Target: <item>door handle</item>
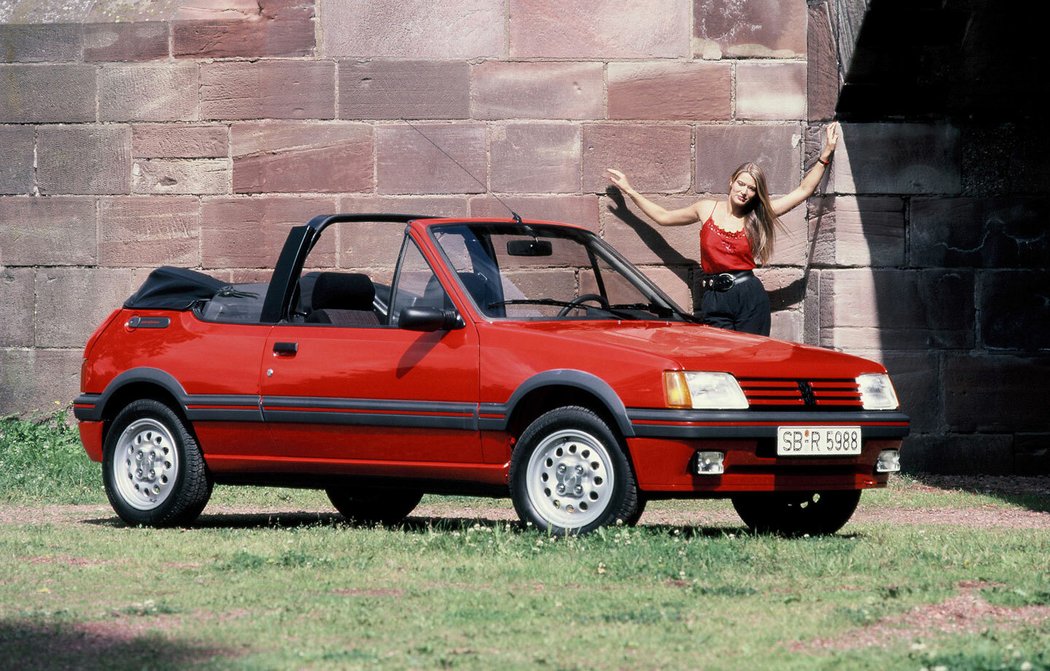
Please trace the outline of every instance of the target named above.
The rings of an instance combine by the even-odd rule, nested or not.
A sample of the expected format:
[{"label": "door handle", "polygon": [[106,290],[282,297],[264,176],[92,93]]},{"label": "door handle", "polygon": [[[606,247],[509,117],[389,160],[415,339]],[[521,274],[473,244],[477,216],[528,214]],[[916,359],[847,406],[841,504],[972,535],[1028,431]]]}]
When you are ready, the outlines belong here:
[{"label": "door handle", "polygon": [[275,342],[273,346],[273,353],[277,356],[294,356],[298,350],[298,342]]}]

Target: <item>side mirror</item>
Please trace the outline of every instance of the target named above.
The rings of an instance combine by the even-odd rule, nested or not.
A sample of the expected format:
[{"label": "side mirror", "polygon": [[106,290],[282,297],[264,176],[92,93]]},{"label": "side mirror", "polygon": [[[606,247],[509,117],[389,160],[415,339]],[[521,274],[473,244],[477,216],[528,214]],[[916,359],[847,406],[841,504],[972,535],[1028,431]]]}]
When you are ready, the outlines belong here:
[{"label": "side mirror", "polygon": [[398,326],[403,329],[415,331],[430,332],[463,328],[465,324],[459,314],[454,310],[431,307],[406,307],[398,315]]}]

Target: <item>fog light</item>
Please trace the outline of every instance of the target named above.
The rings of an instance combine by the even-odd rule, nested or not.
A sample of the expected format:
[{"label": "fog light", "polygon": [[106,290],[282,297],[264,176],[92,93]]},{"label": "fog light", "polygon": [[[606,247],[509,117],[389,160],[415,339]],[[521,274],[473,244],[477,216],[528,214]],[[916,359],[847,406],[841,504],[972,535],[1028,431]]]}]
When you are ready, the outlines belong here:
[{"label": "fog light", "polygon": [[696,473],[699,475],[718,475],[724,473],[724,453],[715,451],[701,451],[696,453]]},{"label": "fog light", "polygon": [[898,450],[883,450],[879,455],[876,464],[876,472],[881,473],[900,472],[900,458]]}]

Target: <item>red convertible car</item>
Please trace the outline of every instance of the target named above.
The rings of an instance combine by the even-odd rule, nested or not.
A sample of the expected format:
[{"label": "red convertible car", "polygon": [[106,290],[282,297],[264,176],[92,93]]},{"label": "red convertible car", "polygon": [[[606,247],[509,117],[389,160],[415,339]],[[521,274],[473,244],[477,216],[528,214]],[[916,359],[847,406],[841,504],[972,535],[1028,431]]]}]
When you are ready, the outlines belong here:
[{"label": "red convertible car", "polygon": [[727,496],[751,529],[791,535],[833,533],[849,521],[863,489],[886,486],[888,473],[899,470],[899,447],[910,426],[883,366],[852,355],[702,326],[597,235],[577,226],[538,221],[344,214],[321,216],[292,229],[267,284],[229,284],[190,270],[158,268],[126,303],[107,318],[86,344],[76,415],[87,455],[101,463],[105,489],[118,516],[131,525],[181,525],[193,521],[205,507],[214,483],[323,488],[339,512],[362,523],[396,523],[411,512],[425,492],[509,496],[521,520],[556,534],[583,533],[614,522],[635,523],[649,499]]}]

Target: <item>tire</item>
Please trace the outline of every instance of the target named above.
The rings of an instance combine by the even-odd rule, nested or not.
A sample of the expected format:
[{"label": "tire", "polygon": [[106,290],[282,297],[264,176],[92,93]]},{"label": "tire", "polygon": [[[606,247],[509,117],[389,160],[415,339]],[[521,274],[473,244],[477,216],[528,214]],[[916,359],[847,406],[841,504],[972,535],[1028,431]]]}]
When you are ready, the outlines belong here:
[{"label": "tire", "polygon": [[129,525],[164,527],[185,525],[196,519],[207,504],[212,490],[212,483],[197,442],[180,417],[166,404],[150,399],[142,399],[130,403],[119,412],[108,431],[104,444],[103,479],[107,497],[118,516]]},{"label": "tire", "polygon": [[836,533],[849,521],[859,502],[861,490],[841,491],[768,493],[758,493],[733,496],[732,502],[737,512],[748,527],[756,533],[770,533],[789,537],[827,535]]},{"label": "tire", "polygon": [[530,524],[555,535],[582,534],[619,521],[629,523],[638,519],[639,495],[634,475],[621,441],[603,420],[586,408],[569,406],[549,411],[532,422],[521,435],[512,455],[509,475],[511,497],[516,511],[523,523]]},{"label": "tire", "polygon": [[379,524],[386,526],[393,526],[402,522],[417,506],[423,495],[421,491],[412,489],[390,489],[366,487],[358,487],[351,485],[344,488],[329,488],[324,491],[333,505],[350,523],[365,526],[373,526]]}]

